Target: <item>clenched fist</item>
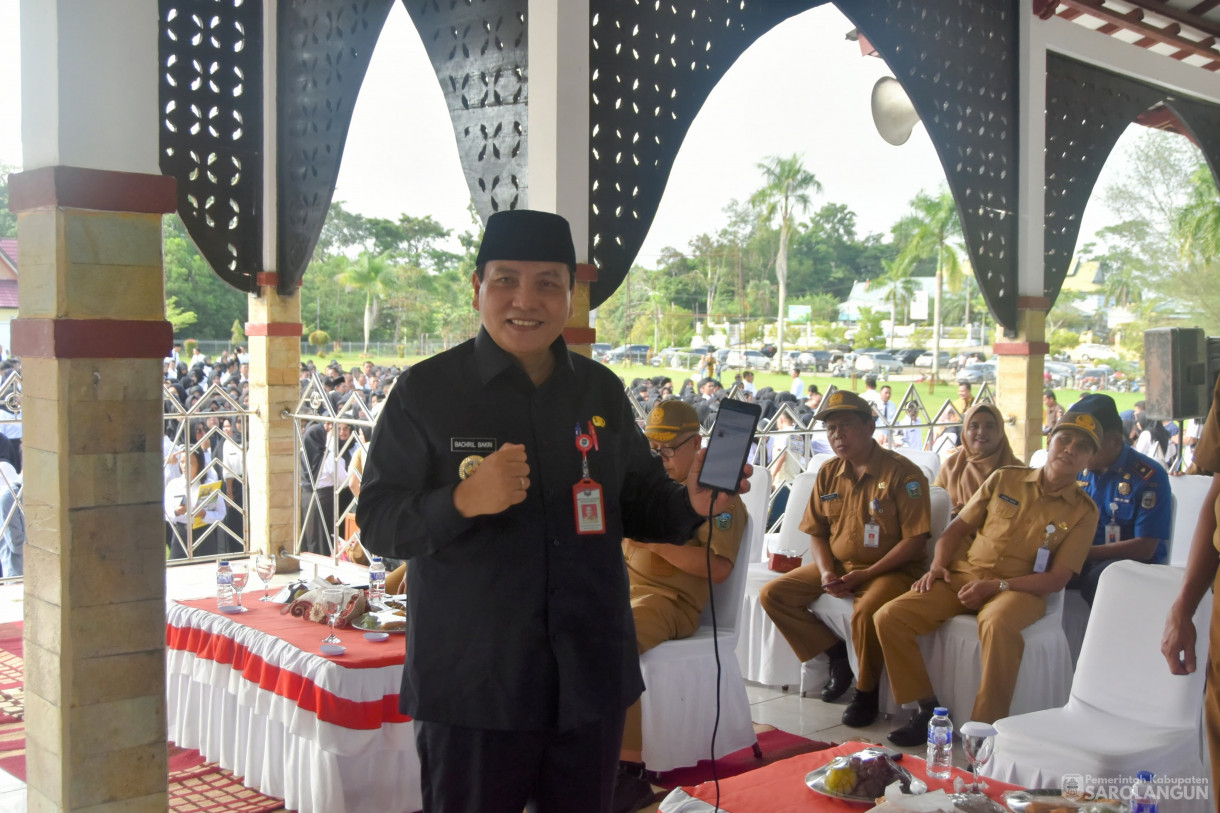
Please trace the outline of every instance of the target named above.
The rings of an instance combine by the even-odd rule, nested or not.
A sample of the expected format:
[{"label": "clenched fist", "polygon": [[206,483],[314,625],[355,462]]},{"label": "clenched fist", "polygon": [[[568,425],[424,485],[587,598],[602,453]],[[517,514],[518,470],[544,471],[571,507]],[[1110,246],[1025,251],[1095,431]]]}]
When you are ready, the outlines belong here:
[{"label": "clenched fist", "polygon": [[454,492],[454,506],[463,517],[498,514],[525,500],[529,486],[529,466],[524,445],[505,443],[495,452],[484,459],[473,473],[459,484]]}]

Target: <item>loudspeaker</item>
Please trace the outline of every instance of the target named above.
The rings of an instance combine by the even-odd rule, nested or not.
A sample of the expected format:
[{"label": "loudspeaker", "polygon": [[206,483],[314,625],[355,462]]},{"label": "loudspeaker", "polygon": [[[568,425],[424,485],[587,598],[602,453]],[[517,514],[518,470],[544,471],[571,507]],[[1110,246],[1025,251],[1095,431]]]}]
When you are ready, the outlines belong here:
[{"label": "loudspeaker", "polygon": [[871,94],[871,109],[874,122],[879,134],[889,143],[896,146],[902,145],[908,140],[913,128],[921,119],[899,81],[891,77],[881,77],[875,84]]},{"label": "loudspeaker", "polygon": [[1175,327],[1145,330],[1145,365],[1147,376],[1147,390],[1145,409],[1149,417],[1158,420],[1183,420],[1205,416],[1209,408],[1212,390],[1208,383],[1214,383],[1216,370],[1220,370],[1220,364],[1209,364],[1209,349],[1212,345],[1220,353],[1220,341],[1206,339],[1202,328],[1180,328]]}]

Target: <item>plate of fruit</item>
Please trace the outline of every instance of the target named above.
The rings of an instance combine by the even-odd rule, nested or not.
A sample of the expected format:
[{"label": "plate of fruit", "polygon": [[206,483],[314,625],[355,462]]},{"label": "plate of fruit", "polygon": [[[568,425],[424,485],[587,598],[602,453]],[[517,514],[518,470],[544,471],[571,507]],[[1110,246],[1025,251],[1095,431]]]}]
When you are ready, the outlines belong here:
[{"label": "plate of fruit", "polygon": [[884,796],[886,787],[897,781],[903,793],[915,795],[924,793],[928,790],[925,783],[900,766],[887,754],[878,750],[866,749],[856,753],[837,757],[826,765],[807,774],[804,781],[809,788],[823,795],[848,801],[875,805],[878,798]]}]

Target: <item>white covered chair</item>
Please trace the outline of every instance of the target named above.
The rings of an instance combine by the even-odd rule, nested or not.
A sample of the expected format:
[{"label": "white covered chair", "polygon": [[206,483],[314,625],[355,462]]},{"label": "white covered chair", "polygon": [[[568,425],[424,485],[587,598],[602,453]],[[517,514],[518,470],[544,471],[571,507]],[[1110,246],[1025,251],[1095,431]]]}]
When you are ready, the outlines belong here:
[{"label": "white covered chair", "polygon": [[[851,618],[854,605],[854,598],[840,598],[824,594],[810,605],[810,610],[847,644],[849,662],[854,674],[859,674],[858,658],[852,643],[851,630]],[[951,501],[946,491],[939,487],[931,487],[928,492],[931,505],[930,524],[930,534],[926,550],[926,557],[929,562],[936,542],[950,521]],[[819,657],[803,665],[801,684],[802,694],[820,690],[829,679],[828,665],[825,658]],[[888,683],[883,677],[881,684],[880,709],[888,713],[895,713],[899,707],[892,699]],[[926,658],[930,651],[932,636],[922,636],[919,642]]]},{"label": "white covered chair", "polygon": [[1185,567],[1195,528],[1211,484],[1211,477],[1195,475],[1183,475],[1170,478],[1171,489],[1176,501],[1174,522],[1169,554],[1169,564],[1178,567]]},{"label": "white covered chair", "polygon": [[[997,722],[998,735],[993,759],[981,770],[985,775],[1026,787],[1059,787],[1064,774],[1130,778],[1143,769],[1162,777],[1207,777],[1200,728],[1208,647],[1208,630],[1213,597],[1206,593],[1193,617],[1196,630],[1196,672],[1186,676],[1172,676],[1160,650],[1164,621],[1182,583],[1182,569],[1120,561],[1103,572],[1095,600],[1097,615],[1088,628],[1068,701],[1064,707],[1007,717]],[[1172,801],[1173,810],[1208,810],[1207,800]]]},{"label": "white covered chair", "polygon": [[[758,465],[750,479],[751,490],[742,497],[748,516],[738,560],[728,580],[713,587],[717,627],[713,636],[710,604],[704,608],[697,631],[689,638],[667,641],[640,655],[641,668],[646,689],[641,698],[643,757],[648,769],[660,772],[693,765],[708,757],[715,722],[716,694],[719,689],[721,716],[715,744],[716,759],[757,743],[744,683],[734,652],[738,641],[745,584],[749,551],[765,532],[765,517],[770,478],[767,468]],[[717,687],[716,644],[718,650],[722,676]]]},{"label": "white covered chair", "polygon": [[750,561],[742,610],[741,634],[736,653],[740,668],[746,679],[760,684],[785,687],[799,685],[801,678],[801,665],[787,642],[760,605],[759,593],[763,585],[780,575],[768,568],[769,550],[792,550],[802,553],[803,562],[809,562],[809,539],[798,527],[810,498],[821,462],[819,455],[810,462],[810,468],[793,481],[780,532],[765,544],[760,561]]},{"label": "white covered chair", "polygon": [[[1064,595],[1063,626],[1068,642],[1074,668],[1078,661],[1090,614],[1090,608],[1078,589],[1066,589]],[[1175,536],[1177,535],[1178,497],[1176,492],[1171,494],[1171,527]],[[1187,535],[1185,544],[1187,548],[1198,516],[1196,507],[1195,518],[1183,532]],[[1169,556],[1172,563],[1174,541],[1172,536],[1169,542]],[[1180,478],[1171,478],[1171,488],[1172,481]],[[1186,560],[1183,555],[1183,565]]]},{"label": "white covered chair", "polygon": [[1028,464],[1030,468],[1038,468],[1043,466],[1047,458],[1047,451],[1045,448],[1041,448],[1034,451],[1031,455]]},{"label": "white covered chair", "polygon": [[931,451],[903,446],[893,449],[893,451],[915,462],[923,471],[930,485],[935,482],[938,473],[941,466],[941,457],[936,453]]}]

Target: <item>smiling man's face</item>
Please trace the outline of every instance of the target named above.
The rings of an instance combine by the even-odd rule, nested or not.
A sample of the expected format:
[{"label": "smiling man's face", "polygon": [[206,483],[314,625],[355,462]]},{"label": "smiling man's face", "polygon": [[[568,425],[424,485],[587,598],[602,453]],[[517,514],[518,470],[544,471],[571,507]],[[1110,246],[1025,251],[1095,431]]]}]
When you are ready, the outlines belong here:
[{"label": "smiling man's face", "polygon": [[556,262],[493,260],[485,264],[483,280],[473,275],[474,307],[480,314],[482,323],[495,343],[527,366],[550,352],[549,347],[561,334],[572,314],[570,273],[567,265]]}]

